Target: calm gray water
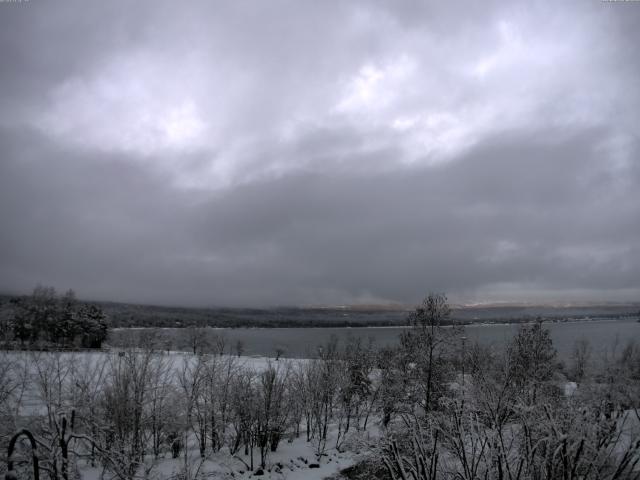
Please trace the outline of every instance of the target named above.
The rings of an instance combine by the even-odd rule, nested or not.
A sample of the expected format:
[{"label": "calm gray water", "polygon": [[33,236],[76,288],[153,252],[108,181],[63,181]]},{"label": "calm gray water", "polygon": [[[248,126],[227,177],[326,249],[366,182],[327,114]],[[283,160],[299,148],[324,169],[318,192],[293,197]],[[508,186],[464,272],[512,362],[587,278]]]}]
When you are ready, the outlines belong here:
[{"label": "calm gray water", "polygon": [[[345,339],[350,335],[367,340],[371,338],[377,346],[383,346],[397,343],[400,333],[406,329],[399,327],[373,328],[324,328],[244,329],[224,329],[219,331],[227,336],[232,346],[239,340],[244,342],[246,355],[273,355],[276,348],[282,348],[287,356],[298,357],[312,356],[318,345],[328,342],[332,335],[336,335],[339,339]],[[546,323],[545,326],[550,330],[554,345],[560,357],[565,359],[570,356],[576,340],[584,338],[591,343],[594,354],[601,355],[615,348],[620,348],[632,338],[640,342],[640,323],[633,320],[611,320],[562,323]],[[467,345],[475,341],[502,350],[518,330],[518,325],[495,324],[465,326]]]},{"label": "calm gray water", "polygon": [[[287,357],[314,357],[318,346],[327,343],[333,334],[343,341],[350,336],[360,337],[367,342],[369,338],[378,346],[392,345],[398,342],[399,334],[406,328],[398,327],[367,327],[363,328],[257,328],[213,329],[216,335],[225,335],[227,347],[233,351],[238,340],[243,343],[244,355],[274,356],[276,349],[282,349]],[[550,330],[554,345],[561,359],[566,359],[570,356],[576,341],[583,338],[591,343],[593,355],[602,355],[615,349],[623,348],[628,341],[633,340],[640,342],[640,323],[634,318],[618,320],[597,320],[561,323],[547,323],[543,324]],[[519,325],[501,324],[477,324],[464,327],[468,345],[476,341],[501,351],[518,330]],[[125,329],[113,332],[111,339],[115,340],[122,335],[131,335],[131,330]],[[163,329],[163,334],[175,338],[180,335],[180,329]]]}]

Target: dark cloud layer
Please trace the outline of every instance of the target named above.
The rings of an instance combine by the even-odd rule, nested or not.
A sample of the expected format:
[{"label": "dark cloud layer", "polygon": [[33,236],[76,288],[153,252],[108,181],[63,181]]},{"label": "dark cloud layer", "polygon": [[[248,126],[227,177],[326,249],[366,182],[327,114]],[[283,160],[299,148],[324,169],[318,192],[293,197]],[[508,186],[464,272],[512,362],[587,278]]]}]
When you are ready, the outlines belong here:
[{"label": "dark cloud layer", "polygon": [[458,301],[636,301],[640,292],[640,89],[637,84],[640,62],[632,47],[640,40],[640,7],[618,3],[483,4],[483,8],[419,2],[277,2],[266,6],[249,2],[193,3],[189,8],[170,2],[101,3],[47,2],[0,3],[0,84],[0,290],[27,291],[37,282],[75,288],[82,297],[170,304],[258,305],[416,301],[428,290],[446,291]]}]

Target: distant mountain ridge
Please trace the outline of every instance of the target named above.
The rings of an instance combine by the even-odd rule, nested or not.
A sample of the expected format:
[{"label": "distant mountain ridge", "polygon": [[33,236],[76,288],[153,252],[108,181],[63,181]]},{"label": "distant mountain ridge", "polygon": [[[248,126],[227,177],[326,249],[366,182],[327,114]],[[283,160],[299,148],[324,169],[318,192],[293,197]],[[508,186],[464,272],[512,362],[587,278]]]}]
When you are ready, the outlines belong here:
[{"label": "distant mountain ridge", "polygon": [[[375,305],[303,306],[290,306],[255,308],[225,307],[198,307],[162,306],[100,301],[94,302],[86,301],[100,306],[107,316],[111,327],[179,327],[192,326],[227,327],[354,327],[407,325],[408,315],[415,307],[397,304]],[[640,315],[640,302],[624,304],[538,305],[510,303],[501,303],[466,305],[452,305],[451,317],[453,322],[470,323],[479,322],[498,323],[531,321],[539,318],[549,320],[571,320],[597,318],[635,317]],[[10,296],[0,294],[0,319],[6,318]]]}]

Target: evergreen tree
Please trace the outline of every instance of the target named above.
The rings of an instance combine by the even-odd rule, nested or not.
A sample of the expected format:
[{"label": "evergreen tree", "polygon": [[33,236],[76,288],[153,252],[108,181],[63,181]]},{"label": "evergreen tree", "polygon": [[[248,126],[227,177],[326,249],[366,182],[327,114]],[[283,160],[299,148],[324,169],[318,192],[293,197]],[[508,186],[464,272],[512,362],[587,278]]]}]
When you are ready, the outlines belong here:
[{"label": "evergreen tree", "polygon": [[42,341],[53,344],[59,347],[66,347],[72,345],[79,345],[85,348],[99,348],[107,336],[107,327],[104,314],[100,308],[94,305],[83,304],[76,299],[74,291],[70,290],[61,296],[57,296],[53,288],[38,286],[30,297],[12,298],[11,302],[14,306],[14,314],[10,324],[14,338],[24,344],[33,344],[38,341]]}]

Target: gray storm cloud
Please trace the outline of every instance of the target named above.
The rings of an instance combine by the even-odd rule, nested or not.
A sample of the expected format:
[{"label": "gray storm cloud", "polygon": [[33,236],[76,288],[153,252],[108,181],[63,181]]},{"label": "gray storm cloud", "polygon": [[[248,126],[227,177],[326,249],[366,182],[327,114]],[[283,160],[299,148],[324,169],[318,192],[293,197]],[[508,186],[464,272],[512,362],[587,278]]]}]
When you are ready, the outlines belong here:
[{"label": "gray storm cloud", "polygon": [[209,2],[182,4],[175,2],[31,2],[0,4],[0,288],[9,292],[26,292],[38,282],[77,290],[81,297],[169,304],[218,305],[326,304],[417,301],[427,290],[445,291],[458,301],[630,301],[640,295],[640,96],[639,77],[640,5],[619,2],[453,5],[442,2]]}]

